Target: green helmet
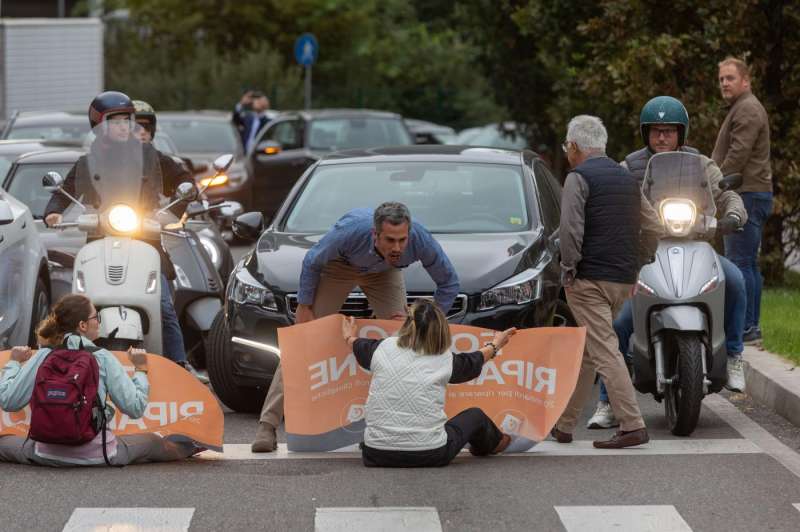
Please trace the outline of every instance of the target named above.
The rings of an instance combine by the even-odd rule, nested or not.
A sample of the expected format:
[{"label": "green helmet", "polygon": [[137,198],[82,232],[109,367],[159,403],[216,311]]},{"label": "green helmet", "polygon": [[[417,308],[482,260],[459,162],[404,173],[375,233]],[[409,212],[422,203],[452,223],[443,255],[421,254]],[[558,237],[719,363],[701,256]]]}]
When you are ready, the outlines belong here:
[{"label": "green helmet", "polygon": [[148,129],[152,137],[155,136],[157,121],[154,108],[147,102],[140,100],[133,100],[133,104],[135,111],[135,119],[146,119],[149,125]]},{"label": "green helmet", "polygon": [[689,130],[689,116],[687,111],[683,104],[677,99],[669,96],[657,96],[646,103],[642,109],[640,116],[640,131],[644,143],[649,146],[649,126],[653,124],[666,124],[678,126],[678,146],[684,146]]}]

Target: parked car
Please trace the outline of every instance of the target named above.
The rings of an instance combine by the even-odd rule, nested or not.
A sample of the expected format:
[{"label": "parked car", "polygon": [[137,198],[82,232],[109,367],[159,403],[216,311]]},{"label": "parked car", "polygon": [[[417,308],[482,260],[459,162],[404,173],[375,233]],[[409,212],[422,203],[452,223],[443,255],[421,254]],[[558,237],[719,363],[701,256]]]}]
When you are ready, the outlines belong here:
[{"label": "parked car", "polygon": [[35,328],[48,315],[50,306],[50,282],[47,256],[44,246],[40,240],[30,211],[27,206],[0,188],[0,350],[16,345],[36,345]]},{"label": "parked car", "polygon": [[513,122],[501,122],[503,123],[489,124],[482,127],[474,128],[470,128],[460,131],[456,138],[448,143],[459,145],[481,146],[492,147],[515,150],[521,150],[530,148],[525,132],[525,127],[521,124]]},{"label": "parked car", "polygon": [[66,146],[59,142],[40,140],[0,140],[0,184],[1,184],[15,160],[23,154],[39,151],[58,149],[62,149]]},{"label": "parked car", "polygon": [[243,150],[238,132],[232,124],[230,113],[207,111],[189,111],[185,112],[158,112],[158,130],[165,132],[175,145],[177,156],[190,159],[194,167],[205,167],[204,171],[197,172],[194,177],[199,184],[205,179],[209,179],[214,173],[211,162],[221,153],[233,153],[234,163],[225,175],[216,179],[215,185],[207,190],[206,194],[211,200],[218,199],[235,200],[246,208],[252,203],[253,185],[245,166]]},{"label": "parked car", "polygon": [[[433,145],[356,150],[330,155],[311,167],[300,179],[252,251],[241,260],[232,273],[226,297],[226,312],[219,314],[211,331],[208,369],[216,393],[228,407],[242,411],[255,411],[260,408],[279,359],[277,329],[294,323],[300,273],[304,255],[343,214],[356,207],[374,207],[387,200],[404,202],[414,218],[424,224],[440,243],[454,265],[460,280],[460,292],[447,318],[452,322],[501,330],[514,325],[519,328],[566,324],[570,319],[561,291],[557,240],[560,211],[560,185],[535,153],[456,146]],[[419,297],[431,297],[436,286],[418,262],[404,271],[409,302]],[[362,291],[353,291],[341,309],[344,314],[367,318],[373,314]],[[239,218],[234,226],[241,232],[258,233],[258,220]]]},{"label": "parked car", "polygon": [[401,117],[396,114],[377,111],[350,109],[325,109],[284,113],[269,123],[259,132],[253,149],[248,154],[247,163],[254,182],[252,209],[261,211],[268,219],[273,216],[293,186],[306,169],[326,154],[339,150],[413,144],[413,140]]},{"label": "parked car", "polygon": [[416,144],[454,144],[457,137],[455,130],[450,127],[441,125],[426,121],[406,118],[405,123],[413,137]]},{"label": "parked car", "polygon": [[81,146],[90,131],[90,125],[86,113],[74,113],[59,111],[51,112],[24,112],[10,119],[3,132],[3,139],[36,139],[56,141],[63,143],[70,143],[76,146]]}]

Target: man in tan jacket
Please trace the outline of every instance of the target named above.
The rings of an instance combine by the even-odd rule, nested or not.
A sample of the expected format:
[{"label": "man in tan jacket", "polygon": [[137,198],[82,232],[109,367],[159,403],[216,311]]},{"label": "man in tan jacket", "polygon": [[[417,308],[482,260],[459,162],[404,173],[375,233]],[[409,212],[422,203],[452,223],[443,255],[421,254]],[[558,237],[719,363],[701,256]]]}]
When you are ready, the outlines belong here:
[{"label": "man in tan jacket", "polygon": [[729,111],[720,128],[712,156],[724,175],[742,173],[743,183],[739,191],[747,212],[747,221],[742,232],[725,236],[725,252],[727,257],[740,268],[745,280],[747,295],[747,304],[744,339],[745,343],[753,343],[761,339],[761,331],[759,326],[762,279],[758,264],[758,256],[764,224],[771,213],[773,200],[770,158],[770,133],[767,114],[763,106],[751,91],[751,80],[748,66],[741,60],[728,57],[719,64],[719,81],[721,93],[729,107]]}]

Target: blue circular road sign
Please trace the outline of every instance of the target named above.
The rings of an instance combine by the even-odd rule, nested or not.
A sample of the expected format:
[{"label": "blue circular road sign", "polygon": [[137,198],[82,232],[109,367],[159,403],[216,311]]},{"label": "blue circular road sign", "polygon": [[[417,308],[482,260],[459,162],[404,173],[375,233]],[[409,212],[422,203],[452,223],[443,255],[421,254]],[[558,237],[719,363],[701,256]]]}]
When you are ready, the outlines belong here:
[{"label": "blue circular road sign", "polygon": [[294,49],[295,53],[295,58],[300,65],[309,66],[315,63],[318,55],[319,45],[314,35],[310,33],[303,34],[296,40]]}]

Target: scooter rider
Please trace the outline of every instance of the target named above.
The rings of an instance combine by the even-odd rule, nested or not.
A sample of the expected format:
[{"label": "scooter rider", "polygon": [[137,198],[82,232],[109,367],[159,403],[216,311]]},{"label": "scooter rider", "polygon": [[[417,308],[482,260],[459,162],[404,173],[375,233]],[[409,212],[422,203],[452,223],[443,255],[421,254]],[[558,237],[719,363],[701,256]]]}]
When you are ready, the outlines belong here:
[{"label": "scooter rider", "polygon": [[[184,182],[193,183],[192,177],[188,170],[176,161],[173,157],[156,150],[161,169],[163,193],[165,197],[172,197],[180,184]],[[157,118],[154,108],[147,102],[140,100],[133,100],[136,124],[135,135],[141,142],[151,144],[155,136],[157,127]]]},{"label": "scooter rider", "polygon": [[[91,102],[88,113],[91,126],[95,131],[105,131],[95,139],[89,150],[89,155],[82,155],[66,176],[63,186],[64,191],[74,196],[76,190],[92,190],[92,185],[81,182],[90,180],[88,156],[103,158],[103,152],[112,152],[115,143],[139,142],[132,135],[135,108],[129,97],[121,92],[107,91],[100,94]],[[161,309],[163,325],[163,341],[165,355],[176,363],[193,372],[187,361],[182,334],[169,289],[169,278],[175,278],[175,272],[172,264],[159,242],[149,242],[158,251],[161,258]],[[158,208],[161,189],[160,170],[157,151],[148,144],[142,144],[142,151],[145,175],[160,177],[142,180],[140,204],[148,209],[154,210]],[[48,227],[62,222],[62,214],[70,203],[69,199],[61,194],[53,194],[45,210],[44,220]],[[93,203],[93,198],[85,198],[85,203]],[[102,123],[107,123],[107,127],[95,128]],[[96,180],[102,176],[94,176]]]},{"label": "scooter rider", "polygon": [[[656,153],[679,151],[699,154],[697,149],[684,145],[690,129],[688,112],[680,101],[670,96],[658,96],[647,102],[642,109],[640,117],[640,131],[645,147],[629,154],[621,164],[642,182],[650,157]],[[745,386],[742,359],[746,296],[744,280],[740,270],[724,256],[718,255],[725,277],[725,328],[728,357],[728,382],[725,387],[735,391],[743,391]],[[718,166],[710,159],[701,155],[705,163],[706,176],[711,186],[714,199],[721,217],[718,223],[718,230],[728,230],[740,228],[747,221],[747,214],[740,197],[734,191],[722,191],[719,185],[723,176]],[[619,339],[620,351],[627,356],[630,338],[633,332],[632,304],[629,299],[613,323],[615,331]],[[601,384],[600,398],[594,414],[587,424],[587,428],[609,428],[619,425],[609,404],[605,386]]]}]

